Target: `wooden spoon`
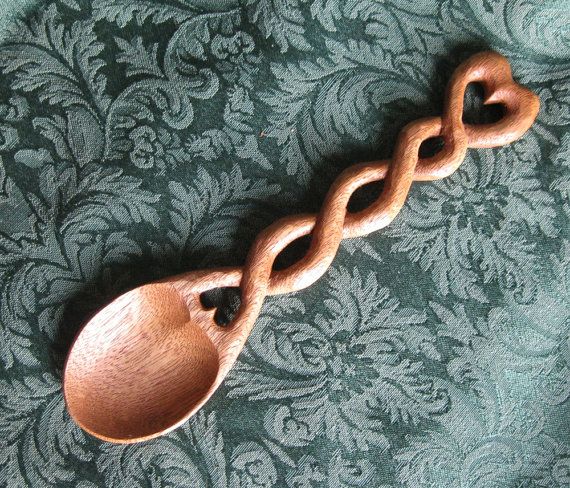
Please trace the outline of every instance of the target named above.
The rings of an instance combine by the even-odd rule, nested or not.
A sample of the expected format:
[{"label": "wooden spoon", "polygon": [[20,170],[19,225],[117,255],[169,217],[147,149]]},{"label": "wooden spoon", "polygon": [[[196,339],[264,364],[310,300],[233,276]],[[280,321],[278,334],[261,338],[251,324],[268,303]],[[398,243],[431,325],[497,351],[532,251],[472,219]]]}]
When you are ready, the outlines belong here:
[{"label": "wooden spoon", "polygon": [[[412,181],[428,181],[445,177],[454,172],[463,159],[468,147],[492,147],[506,144],[518,139],[532,124],[540,107],[538,97],[513,81],[507,60],[493,51],[475,54],[456,69],[447,89],[443,116],[420,119],[407,125],[400,133],[392,160],[362,163],[348,168],[335,180],[318,215],[301,215],[283,218],[260,233],[253,244],[244,267],[194,271],[140,287],[121,296],[94,316],[78,334],[69,353],[64,369],[64,395],[71,416],[84,430],[103,440],[124,443],[143,441],[171,431],[186,420],[208,400],[228,373],[244,344],[260,311],[265,296],[296,291],[310,285],[326,272],[342,239],[364,235],[388,225],[403,205]],[[490,124],[471,125],[462,123],[463,101],[466,86],[472,82],[481,83],[485,93],[484,103],[502,104],[505,113],[500,120]],[[207,290],[229,286],[241,288],[241,304],[236,316],[226,328],[220,327],[214,321],[214,310],[208,310],[201,304],[200,295]],[[273,264],[278,254],[293,241],[311,233],[311,247],[301,260],[284,270],[272,271]],[[365,184],[385,179],[381,196],[366,209],[352,214],[347,211],[347,204],[353,192]],[[420,159],[418,153],[421,142],[436,136],[443,138],[444,148],[433,157]]]}]

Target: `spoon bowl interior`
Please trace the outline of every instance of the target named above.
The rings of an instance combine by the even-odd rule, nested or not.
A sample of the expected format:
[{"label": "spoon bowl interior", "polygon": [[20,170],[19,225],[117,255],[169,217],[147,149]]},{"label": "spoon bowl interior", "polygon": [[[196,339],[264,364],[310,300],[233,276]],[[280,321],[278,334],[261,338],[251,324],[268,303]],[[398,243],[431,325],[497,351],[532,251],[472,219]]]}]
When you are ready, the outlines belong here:
[{"label": "spoon bowl interior", "polygon": [[218,350],[203,330],[193,322],[187,305],[173,286],[163,283],[143,286],[121,296],[91,319],[76,338],[65,366],[64,394],[71,415],[82,428],[102,439],[118,442],[140,441],[169,431],[189,417],[203,402],[218,375],[219,363]]}]

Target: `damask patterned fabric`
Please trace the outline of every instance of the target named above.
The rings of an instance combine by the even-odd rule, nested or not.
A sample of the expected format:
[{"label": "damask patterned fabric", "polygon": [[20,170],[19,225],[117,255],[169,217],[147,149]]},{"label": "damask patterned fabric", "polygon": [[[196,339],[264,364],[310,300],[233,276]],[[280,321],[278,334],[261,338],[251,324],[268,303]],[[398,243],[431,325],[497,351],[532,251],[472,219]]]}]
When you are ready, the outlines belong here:
[{"label": "damask patterned fabric", "polygon": [[[312,487],[554,488],[570,486],[570,5],[567,0],[77,0],[2,2],[0,45],[0,453],[0,486],[13,487]],[[122,446],[101,442],[84,433],[68,418],[61,392],[61,369],[71,341],[81,324],[95,311],[122,292],[147,281],[186,270],[242,263],[256,233],[283,215],[317,211],[331,182],[344,168],[358,161],[390,157],[399,128],[418,117],[441,114],[444,86],[454,68],[471,53],[491,47],[509,57],[515,78],[541,96],[541,109],[536,123],[521,140],[504,148],[471,150],[457,172],[447,180],[414,184],[405,208],[387,230],[343,243],[331,269],[317,284],[299,293],[268,298],[247,346],[223,387],[197,416],[169,435],[142,444]],[[482,112],[477,91],[469,91],[467,117],[476,122],[496,115]],[[378,193],[378,187],[360,191],[351,205],[362,208]],[[281,259],[283,267],[303,254],[299,245]],[[223,293],[216,303],[235,305],[235,300]]]}]

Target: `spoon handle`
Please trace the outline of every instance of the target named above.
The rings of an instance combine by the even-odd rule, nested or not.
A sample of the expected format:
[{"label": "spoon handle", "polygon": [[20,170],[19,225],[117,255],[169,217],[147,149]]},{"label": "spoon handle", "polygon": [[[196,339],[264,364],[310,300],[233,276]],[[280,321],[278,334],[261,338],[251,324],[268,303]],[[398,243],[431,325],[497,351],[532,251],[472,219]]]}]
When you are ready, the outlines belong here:
[{"label": "spoon handle", "polygon": [[[456,69],[447,87],[443,115],[419,119],[408,124],[400,132],[392,159],[357,164],[348,168],[333,182],[319,214],[289,216],[279,220],[261,232],[253,243],[244,268],[231,268],[189,273],[179,280],[177,288],[196,297],[196,293],[219,287],[239,286],[241,291],[241,305],[234,319],[220,334],[228,334],[239,344],[237,353],[245,341],[259,313],[265,296],[296,291],[309,286],[325,273],[333,260],[342,239],[362,236],[385,227],[393,220],[403,206],[412,182],[437,180],[452,174],[462,162],[468,148],[487,148],[505,145],[521,137],[533,123],[539,110],[539,97],[515,82],[507,59],[496,52],[488,51],[472,55]],[[479,83],[484,88],[484,104],[501,104],[503,115],[497,122],[471,125],[462,122],[465,89],[472,82]],[[295,240],[307,234],[311,235],[310,247],[304,257],[286,269],[276,271],[272,269],[277,255]],[[363,185],[384,179],[383,189],[377,200],[363,210],[352,213],[347,211],[347,205],[353,193]],[[440,136],[444,147],[432,157],[419,158],[419,148],[423,141]],[[226,367],[231,367],[232,359]]]}]

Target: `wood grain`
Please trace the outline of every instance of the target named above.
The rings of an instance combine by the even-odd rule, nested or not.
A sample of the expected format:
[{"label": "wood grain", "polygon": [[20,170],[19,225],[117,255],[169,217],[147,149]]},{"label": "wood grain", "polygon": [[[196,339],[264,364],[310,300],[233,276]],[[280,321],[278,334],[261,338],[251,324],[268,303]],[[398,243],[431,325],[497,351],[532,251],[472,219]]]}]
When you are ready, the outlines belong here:
[{"label": "wood grain", "polygon": [[[297,215],[281,219],[261,232],[253,243],[244,267],[194,271],[149,284],[122,295],[92,318],[78,335],[69,353],[64,370],[64,395],[70,414],[81,427],[100,439],[122,443],[140,442],[171,431],[190,417],[209,399],[230,370],[250,333],[266,296],[297,291],[311,285],[325,273],[334,258],[342,239],[359,237],[383,228],[395,218],[404,203],[413,181],[429,181],[444,178],[454,172],[462,162],[468,148],[487,148],[505,145],[521,137],[532,124],[539,110],[539,98],[513,80],[508,60],[494,52],[482,52],[471,57],[457,68],[448,84],[442,116],[420,119],[407,125],[399,134],[392,159],[357,164],[344,171],[331,186],[319,214]],[[215,310],[205,310],[199,296],[207,290],[228,286],[239,287],[241,292],[241,307],[228,327],[219,327],[213,320]],[[502,118],[495,123],[471,125],[462,122],[464,97],[467,84],[479,82],[484,90],[484,104],[501,104],[504,112]],[[273,271],[273,265],[278,254],[295,240],[310,233],[310,247],[303,258],[285,270]],[[348,213],[347,204],[354,192],[363,185],[384,179],[382,194],[370,206],[358,212]],[[427,139],[440,136],[444,147],[431,158],[419,158],[419,146]]]}]

